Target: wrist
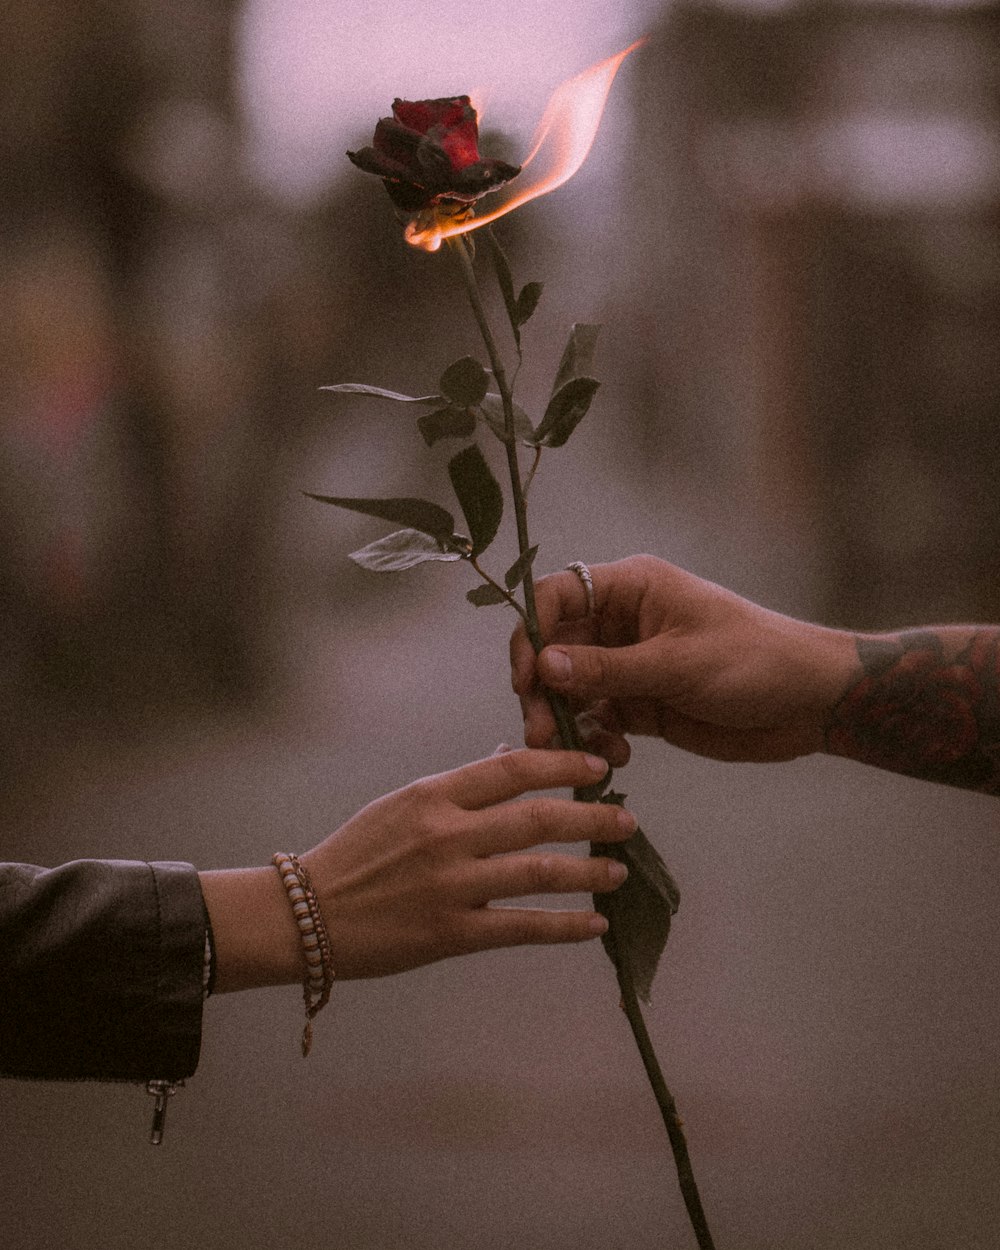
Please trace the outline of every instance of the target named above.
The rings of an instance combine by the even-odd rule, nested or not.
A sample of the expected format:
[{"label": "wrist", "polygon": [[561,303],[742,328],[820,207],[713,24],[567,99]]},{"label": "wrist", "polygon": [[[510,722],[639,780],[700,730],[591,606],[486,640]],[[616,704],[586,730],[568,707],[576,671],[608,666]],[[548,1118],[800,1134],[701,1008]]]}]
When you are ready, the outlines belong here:
[{"label": "wrist", "polygon": [[777,628],[784,637],[784,644],[771,650],[771,663],[778,666],[768,674],[765,685],[776,692],[785,691],[779,705],[788,725],[798,725],[802,736],[802,754],[825,751],[826,733],[834,709],[860,673],[855,636],[849,632],[788,618],[779,618]]},{"label": "wrist", "polygon": [[215,949],[215,993],[300,982],[302,977],[302,956],[298,929],[278,872],[269,866],[265,867],[201,872],[199,877],[213,933]]},{"label": "wrist", "polygon": [[861,673],[857,647],[857,635],[849,631],[814,625],[807,626],[812,633],[812,684],[824,726],[834,708]]}]

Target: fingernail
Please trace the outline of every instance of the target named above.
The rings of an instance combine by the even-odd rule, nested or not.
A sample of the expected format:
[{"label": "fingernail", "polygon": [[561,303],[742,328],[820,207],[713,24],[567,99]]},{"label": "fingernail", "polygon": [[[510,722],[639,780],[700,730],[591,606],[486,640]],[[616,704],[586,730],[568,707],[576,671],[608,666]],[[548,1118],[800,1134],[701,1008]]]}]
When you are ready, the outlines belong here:
[{"label": "fingernail", "polygon": [[495,749],[493,753],[495,756],[509,753],[512,749],[508,743],[502,742]]},{"label": "fingernail", "polygon": [[626,865],[618,861],[612,861],[608,870],[610,882],[615,885],[619,885],[626,879],[628,872]]},{"label": "fingernail", "polygon": [[588,768],[600,776],[604,776],[607,772],[609,766],[607,761],[601,757],[593,754],[588,753],[583,757]]},{"label": "fingernail", "polygon": [[550,678],[560,683],[568,682],[572,675],[572,663],[568,653],[557,648],[550,648],[546,653],[545,660],[547,671]]},{"label": "fingernail", "polygon": [[606,918],[596,913],[590,920],[588,926],[590,933],[597,935],[601,935],[607,932],[609,926]]},{"label": "fingernail", "polygon": [[631,834],[635,832],[637,828],[637,820],[634,814],[624,809],[619,809],[617,813],[616,818],[619,828]]}]

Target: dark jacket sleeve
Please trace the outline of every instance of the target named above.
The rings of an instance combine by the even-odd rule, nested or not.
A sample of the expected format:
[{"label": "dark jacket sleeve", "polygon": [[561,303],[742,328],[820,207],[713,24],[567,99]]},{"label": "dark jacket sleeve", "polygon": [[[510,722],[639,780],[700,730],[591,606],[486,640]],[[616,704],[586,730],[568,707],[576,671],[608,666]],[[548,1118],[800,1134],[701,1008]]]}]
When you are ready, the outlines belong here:
[{"label": "dark jacket sleeve", "polygon": [[195,1072],[200,1046],[204,952],[207,917],[197,872],[189,863],[82,860],[51,869],[19,864],[0,864],[0,1075],[51,1079],[180,1080]]}]

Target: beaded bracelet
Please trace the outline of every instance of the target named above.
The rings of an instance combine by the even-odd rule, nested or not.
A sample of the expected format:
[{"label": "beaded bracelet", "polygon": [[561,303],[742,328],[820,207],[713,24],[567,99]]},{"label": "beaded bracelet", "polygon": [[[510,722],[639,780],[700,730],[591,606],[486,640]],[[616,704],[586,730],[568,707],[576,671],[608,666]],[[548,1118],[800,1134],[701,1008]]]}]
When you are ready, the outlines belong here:
[{"label": "beaded bracelet", "polygon": [[315,893],[306,870],[295,855],[277,852],[271,860],[278,870],[287,893],[300,934],[304,964],[303,994],[306,1018],[301,1044],[303,1057],[309,1054],[312,1042],[312,1022],[315,1016],[328,1002],[334,978],[332,954],[328,934]]}]

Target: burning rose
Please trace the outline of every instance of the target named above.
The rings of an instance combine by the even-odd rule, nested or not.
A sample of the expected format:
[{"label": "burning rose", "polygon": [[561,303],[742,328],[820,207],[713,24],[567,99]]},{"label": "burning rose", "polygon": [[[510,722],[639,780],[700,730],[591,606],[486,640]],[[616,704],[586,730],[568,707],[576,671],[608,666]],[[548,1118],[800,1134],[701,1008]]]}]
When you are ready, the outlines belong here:
[{"label": "burning rose", "polygon": [[[538,281],[516,287],[510,263],[488,225],[521,205],[562,185],[579,169],[593,144],[615,73],[637,43],[566,81],[552,95],[523,166],[532,170],[511,194],[500,194],[486,213],[473,215],[478,198],[500,188],[520,173],[520,168],[478,155],[478,117],[467,96],[418,101],[394,100],[392,117],[378,121],[372,145],[347,154],[356,167],[382,178],[393,203],[409,218],[402,236],[412,246],[434,253],[446,242],[457,265],[489,363],[465,355],[443,370],[433,393],[403,394],[366,383],[340,382],[324,390],[431,409],[417,417],[416,426],[428,447],[443,439],[467,441],[447,462],[447,474],[464,517],[468,537],[456,533],[456,515],[435,501],[411,497],[364,497],[308,493],[320,502],[404,527],[375,540],[349,556],[359,566],[381,574],[404,571],[429,561],[470,568],[480,581],[465,596],[477,609],[505,603],[520,615],[537,651],[543,644],[534,597],[532,565],[539,548],[529,537],[527,493],[544,453],[563,447],[587,413],[600,384],[590,373],[599,326],[580,322],[573,325],[544,408],[536,419],[514,401],[514,387],[522,361],[522,329],[535,313],[543,287]],[[611,937],[604,945],[616,969],[620,998],[667,1131],[687,1212],[701,1250],[713,1250],[677,1109],[665,1083],[642,1017],[639,999],[647,1000],[678,900],[677,888],[656,850],[638,827],[619,855],[629,868],[629,894],[607,908]],[[476,438],[480,434],[503,443],[517,534],[516,558],[491,567],[504,510],[504,492]],[[502,355],[483,301],[472,239],[467,234],[484,229],[482,257],[491,263],[517,358],[516,367]],[[583,746],[569,707],[554,694],[550,698],[564,747],[579,750]],[[574,792],[578,800],[624,805],[625,796],[606,789],[611,773],[600,784]],[[521,458],[532,455],[527,478],[522,476]]]},{"label": "burning rose", "polygon": [[[403,234],[411,245],[433,253],[445,239],[483,227],[522,204],[556,189],[573,176],[586,158],[594,141],[614,77],[625,58],[644,41],[640,40],[561,84],[551,97],[537,129],[532,147],[520,167],[478,156],[478,117],[467,96],[420,101],[394,100],[392,117],[379,120],[372,145],[347,154],[355,165],[382,178],[394,203],[411,218]],[[531,164],[532,177],[485,214],[473,217],[473,206],[482,195],[499,190]]]},{"label": "burning rose", "polygon": [[406,213],[415,214],[428,209],[443,209],[447,213],[461,213],[481,197],[516,177],[521,168],[499,160],[480,157],[478,149],[478,119],[468,96],[418,101],[395,100],[392,107],[393,117],[379,119],[372,145],[346,154],[361,170],[381,176],[394,203]]}]

